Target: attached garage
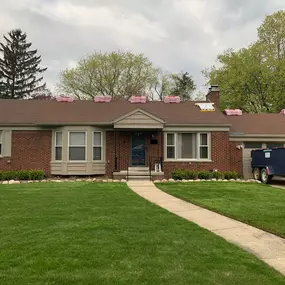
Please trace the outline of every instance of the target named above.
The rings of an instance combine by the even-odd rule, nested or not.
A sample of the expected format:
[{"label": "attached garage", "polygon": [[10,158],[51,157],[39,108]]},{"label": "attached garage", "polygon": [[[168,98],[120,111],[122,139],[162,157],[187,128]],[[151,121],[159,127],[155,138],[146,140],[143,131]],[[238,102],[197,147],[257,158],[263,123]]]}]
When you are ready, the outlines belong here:
[{"label": "attached garage", "polygon": [[244,164],[242,165],[243,175],[246,178],[252,178],[251,161],[251,151],[255,149],[281,147],[285,147],[285,115],[280,113],[281,114],[266,113],[254,114],[242,113],[242,115],[236,116],[226,116],[231,126],[230,129],[230,140],[237,148],[242,149],[242,155],[240,156],[240,160]]},{"label": "attached garage", "polygon": [[273,148],[278,147],[284,147],[284,141],[282,142],[262,142],[258,141],[258,142],[251,141],[249,142],[243,142],[243,174],[245,178],[252,178],[251,159],[251,151],[257,149]]}]

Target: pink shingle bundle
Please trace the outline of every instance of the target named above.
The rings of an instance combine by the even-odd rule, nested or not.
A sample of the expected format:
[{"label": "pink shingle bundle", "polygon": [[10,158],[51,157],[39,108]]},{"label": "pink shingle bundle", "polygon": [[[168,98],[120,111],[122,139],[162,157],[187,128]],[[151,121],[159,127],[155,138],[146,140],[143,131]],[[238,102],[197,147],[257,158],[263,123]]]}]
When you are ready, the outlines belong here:
[{"label": "pink shingle bundle", "polygon": [[130,103],[146,103],[146,96],[131,96],[130,100],[129,98]]},{"label": "pink shingle bundle", "polygon": [[99,95],[97,96],[95,96],[94,101],[97,103],[107,103],[111,102],[112,97],[111,96],[107,96]]},{"label": "pink shingle bundle", "polygon": [[180,97],[178,96],[165,96],[164,99],[164,103],[180,103]]},{"label": "pink shingle bundle", "polygon": [[59,102],[73,102],[76,100],[74,98],[67,96],[59,96],[61,97],[57,97],[56,100]]},{"label": "pink shingle bundle", "polygon": [[242,111],[239,109],[225,109],[224,112],[227,116],[240,116],[242,115]]}]

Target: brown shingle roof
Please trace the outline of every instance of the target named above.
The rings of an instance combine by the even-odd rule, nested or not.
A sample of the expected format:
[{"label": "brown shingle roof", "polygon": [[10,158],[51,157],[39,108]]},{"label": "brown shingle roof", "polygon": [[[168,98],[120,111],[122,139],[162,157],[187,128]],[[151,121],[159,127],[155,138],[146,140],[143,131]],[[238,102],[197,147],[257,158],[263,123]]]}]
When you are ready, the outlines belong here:
[{"label": "brown shingle roof", "polygon": [[262,135],[266,134],[271,135],[285,135],[285,115],[277,114],[270,114],[266,113],[258,114],[246,114],[246,113],[241,116],[227,116],[228,122],[232,125],[231,130],[232,135],[244,135],[242,134],[248,135],[252,134],[257,135]]},{"label": "brown shingle roof", "polygon": [[30,124],[34,125],[49,124],[57,124],[110,123],[117,118],[138,108],[142,109],[151,114],[165,121],[166,124],[180,124],[191,125],[196,124],[203,125],[228,125],[227,119],[220,111],[210,112],[201,112],[199,108],[194,104],[197,102],[185,102],[178,104],[166,104],[162,102],[148,102],[145,104],[132,104],[127,101],[117,100],[110,103],[96,103],[92,101],[76,101],[72,103],[68,103],[58,102],[54,100],[49,101],[39,100],[10,100],[0,100],[0,124]]}]

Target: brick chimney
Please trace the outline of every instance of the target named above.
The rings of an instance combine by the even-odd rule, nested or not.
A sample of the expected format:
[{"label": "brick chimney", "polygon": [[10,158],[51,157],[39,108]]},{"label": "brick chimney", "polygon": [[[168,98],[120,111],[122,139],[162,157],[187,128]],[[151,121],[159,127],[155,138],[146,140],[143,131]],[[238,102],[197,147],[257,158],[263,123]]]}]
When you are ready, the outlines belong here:
[{"label": "brick chimney", "polygon": [[214,103],[216,108],[219,109],[220,109],[220,96],[219,92],[220,94],[219,86],[217,85],[212,85],[209,89],[209,91],[207,95],[206,96],[206,100],[209,102]]}]

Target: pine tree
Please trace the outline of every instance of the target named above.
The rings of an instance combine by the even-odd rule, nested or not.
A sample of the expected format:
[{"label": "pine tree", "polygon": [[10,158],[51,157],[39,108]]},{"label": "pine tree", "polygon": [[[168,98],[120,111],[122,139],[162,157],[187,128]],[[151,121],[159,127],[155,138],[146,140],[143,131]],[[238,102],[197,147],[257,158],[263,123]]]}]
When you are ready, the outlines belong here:
[{"label": "pine tree", "polygon": [[20,29],[16,29],[9,32],[7,37],[3,36],[7,44],[0,43],[0,50],[3,54],[3,56],[0,60],[0,75],[3,79],[2,84],[2,94],[0,93],[0,97],[4,98],[17,99],[26,98],[33,94],[33,93],[45,88],[45,83],[41,85],[40,84],[44,77],[38,75],[42,73],[48,68],[40,68],[41,56],[37,56],[37,50],[29,50],[32,44],[26,42],[26,33],[23,33]]},{"label": "pine tree", "polygon": [[0,99],[3,98],[5,98],[6,94],[6,87],[5,87],[3,78],[0,72]]}]

